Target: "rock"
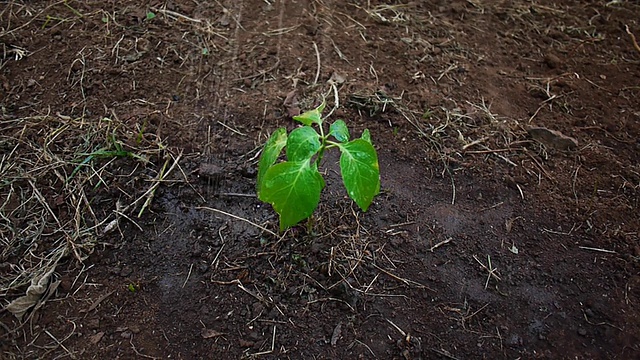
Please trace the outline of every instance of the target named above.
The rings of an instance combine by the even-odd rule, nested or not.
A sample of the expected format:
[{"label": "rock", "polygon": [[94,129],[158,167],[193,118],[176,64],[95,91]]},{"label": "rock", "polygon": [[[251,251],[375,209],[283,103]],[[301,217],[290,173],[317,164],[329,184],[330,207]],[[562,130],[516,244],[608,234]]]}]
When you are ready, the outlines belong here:
[{"label": "rock", "polygon": [[219,166],[213,164],[207,163],[201,163],[197,170],[197,174],[201,177],[207,179],[211,179],[218,180],[223,176],[224,172],[223,168]]},{"label": "rock", "polygon": [[249,348],[253,347],[254,343],[255,342],[249,341],[245,341],[247,340],[240,339],[238,343],[240,347]]},{"label": "rock", "polygon": [[515,347],[516,346],[521,346],[523,345],[523,341],[522,337],[517,334],[513,334],[507,338],[506,343],[507,345]]},{"label": "rock", "polygon": [[203,328],[201,331],[201,336],[205,339],[207,339],[217,337],[224,335],[224,334],[215,330]]},{"label": "rock", "polygon": [[139,326],[135,325],[131,325],[129,328],[129,329],[133,334],[137,334],[140,333],[140,329]]},{"label": "rock", "polygon": [[587,334],[587,333],[586,329],[582,328],[578,328],[578,331],[577,331],[580,336],[586,336]]},{"label": "rock", "polygon": [[531,136],[535,140],[543,144],[548,147],[564,151],[577,148],[578,146],[578,141],[574,138],[565,135],[558,131],[549,129],[544,127],[530,127],[526,130]]},{"label": "rock", "polygon": [[544,58],[544,62],[549,68],[554,69],[558,68],[562,66],[562,60],[557,56],[553,54],[547,54]]},{"label": "rock", "polygon": [[94,344],[94,345],[98,343],[103,337],[106,334],[103,332],[99,332],[89,337],[89,339],[90,343]]}]

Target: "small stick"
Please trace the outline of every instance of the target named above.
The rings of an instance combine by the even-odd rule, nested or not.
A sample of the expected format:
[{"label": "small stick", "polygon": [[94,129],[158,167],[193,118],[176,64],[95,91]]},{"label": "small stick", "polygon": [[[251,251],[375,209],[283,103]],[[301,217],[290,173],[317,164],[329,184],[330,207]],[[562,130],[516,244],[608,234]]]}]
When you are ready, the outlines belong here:
[{"label": "small stick", "polygon": [[316,85],[318,81],[320,75],[321,63],[320,55],[318,47],[316,43],[314,41],[313,43],[314,49],[316,53],[317,65],[317,69],[314,80],[313,85]]},{"label": "small stick", "polygon": [[234,197],[240,197],[255,198],[256,196],[256,194],[252,194],[234,193],[218,193],[215,195],[219,196]]},{"label": "small stick", "polygon": [[488,261],[488,267],[481,262],[477,257],[476,255],[473,255],[474,260],[476,260],[482,267],[483,268],[489,272],[486,283],[485,284],[485,290],[488,286],[488,284],[491,277],[493,277],[500,282],[501,278],[497,275],[495,273],[497,270],[497,268],[493,268],[491,262],[489,254],[487,257]]},{"label": "small stick", "polygon": [[221,210],[209,207],[195,207],[195,209],[200,210],[206,210],[219,213],[233,218],[239,220],[246,222],[274,236],[278,237],[278,235],[274,232],[264,227],[244,218],[225,212]]},{"label": "small stick", "polygon": [[640,53],[640,46],[637,42],[635,35],[631,32],[628,25],[625,25],[625,29],[627,33],[630,36],[635,49]]},{"label": "small stick", "polygon": [[595,251],[600,252],[611,254],[617,254],[617,252],[615,251],[598,248],[589,247],[579,246],[580,249]]},{"label": "small stick", "polygon": [[183,289],[186,285],[189,279],[192,272],[193,266],[193,262],[190,266],[189,271],[187,277],[184,282],[182,286]]},{"label": "small stick", "polygon": [[400,277],[382,268],[375,264],[373,264],[373,266],[387,275],[395,279],[404,283],[405,285],[409,286],[412,284],[417,286],[420,288],[424,288],[431,291],[435,292],[436,291],[420,283]]},{"label": "small stick", "polygon": [[[62,342],[67,339],[71,336],[69,336],[61,341],[59,340],[54,336],[47,330],[45,330],[45,333],[55,341],[58,345],[59,346],[66,351],[71,359],[77,359],[77,357],[72,353],[64,346]],[[75,332],[75,323],[74,325],[74,330]],[[71,333],[72,335],[73,333],[73,332]]]},{"label": "small stick", "polygon": [[402,336],[406,337],[407,335],[408,334],[404,331],[394,323],[390,320],[389,319],[385,319],[388,323],[392,325],[395,329],[399,331]]},{"label": "small stick", "polygon": [[242,136],[247,136],[247,135],[225,124],[219,121],[217,121],[218,124],[226,128],[234,133],[235,133]]},{"label": "small stick", "polygon": [[430,248],[430,252],[432,252],[439,247],[448,243],[452,241],[452,238],[449,238],[436,244]]},{"label": "small stick", "polygon": [[347,302],[343,300],[335,298],[330,297],[328,298],[323,298],[310,301],[305,304],[306,305],[308,305],[319,302],[333,301],[340,302],[344,304],[348,307],[349,307],[351,311],[355,313],[355,309]]},{"label": "small stick", "polygon": [[202,21],[201,20],[192,18],[174,11],[164,9],[160,9],[153,7],[151,9],[156,12],[161,13],[167,16],[171,16],[196,23],[201,23]]},{"label": "small stick", "polygon": [[276,325],[273,325],[273,332],[271,346],[271,350],[269,350],[252,354],[252,356],[257,356],[270,354],[274,352],[275,348],[276,329]]}]

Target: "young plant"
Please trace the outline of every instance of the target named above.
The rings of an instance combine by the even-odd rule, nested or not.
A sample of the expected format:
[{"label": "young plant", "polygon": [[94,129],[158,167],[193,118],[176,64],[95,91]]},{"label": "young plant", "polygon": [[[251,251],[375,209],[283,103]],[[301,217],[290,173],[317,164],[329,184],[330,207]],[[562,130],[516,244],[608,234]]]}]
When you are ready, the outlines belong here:
[{"label": "young plant", "polygon": [[[330,125],[329,132],[325,134],[322,116],[325,103],[318,107],[293,118],[304,125],[287,134],[286,128],[278,128],[266,142],[259,163],[257,182],[257,192],[259,200],[271,204],[280,217],[280,231],[284,230],[311,216],[319,204],[320,194],[326,183],[318,170],[326,149],[337,148],[341,151],[340,168],[343,182],[349,196],[364,212],[368,209],[373,199],[380,192],[380,178],[377,154],[372,144],[368,128],[364,131],[360,138],[350,140],[349,131],[344,120],[337,120]],[[279,155],[285,149],[286,161],[278,162]],[[319,134],[314,127],[314,123],[319,130]]]}]

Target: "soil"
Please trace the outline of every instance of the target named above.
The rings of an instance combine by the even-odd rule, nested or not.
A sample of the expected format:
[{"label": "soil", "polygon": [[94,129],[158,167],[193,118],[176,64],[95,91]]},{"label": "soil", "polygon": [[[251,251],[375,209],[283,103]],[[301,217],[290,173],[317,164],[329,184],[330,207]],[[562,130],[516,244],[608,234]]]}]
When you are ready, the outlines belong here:
[{"label": "soil", "polygon": [[[2,219],[2,307],[24,294],[32,278],[50,268],[56,270],[45,279],[46,293],[20,320],[5,308],[0,314],[2,359],[240,359],[640,359],[640,52],[630,34],[640,37],[640,6],[637,1],[333,1],[329,0],[155,1],[4,1],[0,10],[0,116]],[[379,156],[382,190],[367,213],[361,212],[346,195],[338,173],[337,155],[329,153],[322,164],[327,186],[312,221],[278,234],[278,215],[255,197],[255,178],[260,148],[272,131],[281,126],[296,128],[290,116],[318,105],[325,97],[333,119],[344,118],[357,136],[368,127]]]}]

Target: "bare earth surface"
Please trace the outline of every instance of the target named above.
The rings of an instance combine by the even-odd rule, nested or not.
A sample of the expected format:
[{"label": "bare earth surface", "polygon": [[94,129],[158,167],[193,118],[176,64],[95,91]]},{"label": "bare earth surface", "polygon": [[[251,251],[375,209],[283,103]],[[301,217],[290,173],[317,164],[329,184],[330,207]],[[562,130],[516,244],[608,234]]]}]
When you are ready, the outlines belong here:
[{"label": "bare earth surface", "polygon": [[[294,0],[52,1],[0,1],[0,341],[1,359],[519,359],[640,359],[640,50],[630,34],[640,37],[640,4],[636,1],[435,1]],[[278,126],[296,127],[290,116],[318,105],[325,97],[333,119],[343,118],[358,135],[368,127],[379,155],[383,190],[365,214],[347,197],[339,177],[336,154],[324,158],[326,186],[310,232],[305,223],[279,235],[276,212],[255,198],[256,163],[265,140]],[[23,296],[33,283],[19,318],[9,303]]]}]

